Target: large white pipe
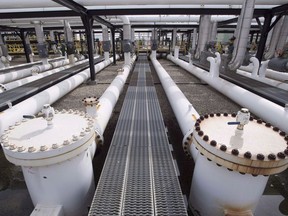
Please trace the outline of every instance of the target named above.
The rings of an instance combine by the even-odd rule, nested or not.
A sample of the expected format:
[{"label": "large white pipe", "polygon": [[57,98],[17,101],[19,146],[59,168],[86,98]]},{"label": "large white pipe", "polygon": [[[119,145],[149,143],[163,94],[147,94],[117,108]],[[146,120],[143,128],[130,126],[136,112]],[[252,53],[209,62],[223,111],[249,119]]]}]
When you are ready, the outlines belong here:
[{"label": "large white pipe", "polygon": [[288,16],[287,14],[284,18],[281,31],[279,36],[279,40],[277,45],[276,50],[283,50],[285,44],[288,39],[288,27],[287,29],[288,23]]},{"label": "large white pipe", "polygon": [[[243,0],[231,0],[228,4],[227,0],[217,0],[219,1],[211,0],[203,0],[199,1],[183,0],[178,1],[172,0],[165,0],[167,1],[159,0],[156,1],[152,0],[129,0],[125,1],[113,0],[100,0],[96,1],[92,0],[76,0],[74,1],[84,6],[101,6],[130,5],[168,5],[166,6],[175,5],[204,5],[242,5]],[[45,1],[31,0],[27,1],[17,0],[13,0],[13,4],[11,4],[11,1],[0,1],[0,8],[4,9],[19,8],[32,8],[59,7],[63,8],[58,4],[52,1]],[[285,0],[277,0],[273,1],[269,0],[256,0],[256,5],[282,5],[288,2]]]},{"label": "large white pipe", "polygon": [[199,59],[202,51],[204,51],[204,49],[209,38],[209,32],[212,30],[210,29],[211,23],[211,15],[201,15],[198,38],[198,42],[196,50],[195,57],[197,59]]},{"label": "large white pipe", "polygon": [[276,126],[281,130],[287,133],[288,131],[288,110],[286,110],[282,107],[272,102],[257,95],[246,90],[223,79],[219,78],[211,77],[209,73],[195,66],[185,62],[179,59],[175,59],[172,55],[168,55],[168,59],[180,66],[192,74],[205,82],[243,107],[247,107],[252,113],[261,118],[265,121],[270,123]]},{"label": "large white pipe", "polygon": [[136,55],[134,55],[131,60],[131,62],[129,65],[125,64],[124,65],[121,72],[116,76],[112,82],[99,99],[99,107],[97,110],[97,115],[95,123],[95,129],[98,133],[99,134],[103,136],[105,129],[110,118],[112,114],[113,110],[120,95],[124,86],[128,76],[133,67],[133,65],[136,59]]},{"label": "large white pipe", "polygon": [[253,16],[255,0],[246,0],[243,2],[243,6],[241,10],[241,14],[239,18],[239,23],[237,27],[236,36],[235,34],[236,39],[234,43],[235,48],[234,48],[232,56],[232,60],[230,61],[228,65],[231,70],[235,70],[239,68],[242,64],[246,54],[247,48],[248,38],[250,30],[251,23]]},{"label": "large white pipe", "polygon": [[[63,66],[55,68],[56,69],[51,70],[35,75],[18,80],[8,83],[2,86],[6,87],[4,88],[7,90],[13,89],[23,85],[31,82],[42,78],[55,73],[60,72],[66,69],[73,67],[74,65],[63,65]],[[78,65],[88,61],[88,59],[87,59],[80,61],[74,64],[77,65]],[[69,63],[69,59],[68,61],[67,59],[68,63],[67,64]],[[0,88],[0,92],[1,94],[1,90]]]},{"label": "large white pipe", "polygon": [[275,54],[277,43],[278,43],[281,30],[283,21],[283,16],[277,23],[273,29],[273,31],[268,51],[264,54],[265,59],[269,59],[273,57]]},{"label": "large white pipe", "polygon": [[[118,17],[123,21],[123,37],[125,44],[123,44],[124,52],[124,63],[128,65],[130,65],[131,61],[131,46],[131,27],[129,19],[127,16],[122,16]],[[127,48],[129,45],[130,47],[128,50],[130,50],[130,51],[125,51],[125,47]]]},{"label": "large white pipe", "polygon": [[[83,71],[55,85],[31,97],[16,105],[11,108],[6,110],[1,113],[0,124],[0,134],[1,136],[5,129],[19,121],[23,118],[23,115],[33,115],[37,113],[42,109],[44,104],[52,104],[65,95],[74,89],[82,83],[90,78],[90,68]],[[102,62],[95,65],[95,71],[96,73],[100,71],[107,66],[113,62],[113,58]]]},{"label": "large white pipe", "polygon": [[62,60],[58,62],[60,63],[55,62],[47,64],[41,65],[37,65],[30,68],[25,69],[17,71],[15,71],[3,74],[0,74],[0,83],[3,84],[13,81],[21,79],[26,77],[32,75],[32,73],[38,73],[49,70],[53,68],[53,65],[57,66],[57,65],[61,66],[67,64],[67,62],[66,60]]},{"label": "large white pipe", "polygon": [[[190,154],[189,153],[188,143],[185,143],[187,139],[191,138],[191,133],[193,132],[193,128],[196,121],[199,117],[199,115],[192,105],[185,96],[166,71],[156,59],[155,57],[151,56],[151,60],[154,67],[157,73],[166,95],[172,108],[183,135],[184,136],[183,143],[184,150],[186,154]],[[195,149],[190,151],[195,162],[197,156],[197,152]]]}]

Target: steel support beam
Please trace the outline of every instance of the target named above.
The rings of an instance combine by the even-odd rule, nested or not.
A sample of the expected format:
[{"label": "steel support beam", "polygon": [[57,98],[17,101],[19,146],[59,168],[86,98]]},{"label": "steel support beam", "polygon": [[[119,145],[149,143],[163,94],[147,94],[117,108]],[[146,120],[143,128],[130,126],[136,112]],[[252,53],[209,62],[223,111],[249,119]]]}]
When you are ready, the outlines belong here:
[{"label": "steel support beam", "polygon": [[95,76],[94,59],[93,51],[94,49],[93,30],[92,28],[93,24],[93,18],[90,16],[85,15],[81,15],[81,17],[83,24],[85,28],[85,31],[87,40],[88,54],[89,58],[90,76],[91,81],[95,82]]},{"label": "steel support beam", "polygon": [[288,3],[286,4],[272,8],[272,14],[275,15],[281,13],[285,12],[283,13],[288,14]]},{"label": "steel support beam", "polygon": [[265,18],[261,33],[261,35],[257,51],[256,56],[256,57],[259,61],[261,63],[263,55],[265,48],[265,46],[268,34],[270,30],[270,26],[273,15],[270,13],[266,15],[265,14]]},{"label": "steel support beam", "polygon": [[23,46],[26,59],[27,63],[30,63],[31,62],[28,51],[26,41],[25,39],[27,35],[28,37],[27,32],[25,36],[25,32],[24,29],[21,29],[20,32],[20,36]]},{"label": "steel support beam", "polygon": [[113,28],[109,30],[111,30],[112,47],[113,55],[113,64],[116,64],[116,50],[115,45],[116,47],[115,42],[115,29]]}]

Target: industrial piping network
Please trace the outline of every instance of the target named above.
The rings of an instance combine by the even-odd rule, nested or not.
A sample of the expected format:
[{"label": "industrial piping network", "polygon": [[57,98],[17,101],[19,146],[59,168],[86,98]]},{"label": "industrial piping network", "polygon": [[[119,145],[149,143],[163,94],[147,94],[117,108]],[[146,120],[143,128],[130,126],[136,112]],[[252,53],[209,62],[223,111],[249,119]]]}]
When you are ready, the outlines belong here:
[{"label": "industrial piping network", "polygon": [[[268,179],[268,175],[278,173],[287,168],[287,158],[285,161],[285,154],[287,154],[285,137],[283,140],[283,132],[276,132],[266,125],[261,122],[251,119],[249,109],[243,108],[236,115],[220,114],[207,114],[199,117],[199,115],[170,77],[164,69],[155,58],[156,54],[152,52],[151,60],[160,80],[184,136],[183,143],[183,148],[187,154],[189,150],[195,163],[189,200],[189,205],[192,211],[206,216],[211,215],[219,216],[223,215],[228,216],[237,216],[242,215],[253,216],[253,213],[264,190]],[[213,79],[218,79],[219,69],[221,59],[218,53],[216,58],[209,58],[212,67],[217,67],[212,70],[208,76]],[[276,143],[271,147],[270,142],[271,138]],[[259,138],[257,140],[251,139],[254,135]],[[234,122],[238,124],[237,128],[232,126]],[[206,83],[209,79],[203,79]],[[222,183],[229,181],[229,184]],[[265,154],[258,153],[259,151]]]},{"label": "industrial piping network", "polygon": [[[0,135],[12,125],[19,120],[20,122],[24,115],[33,115],[39,112],[42,108],[44,104],[52,104],[60,98],[66,94],[74,89],[90,77],[90,71],[91,70],[87,69],[55,85],[39,93],[34,96],[27,99],[11,108],[6,110],[1,113],[0,124]],[[107,66],[112,63],[113,59],[111,57],[110,59],[102,62],[94,66],[97,73]]]},{"label": "industrial piping network", "polygon": [[283,131],[287,133],[288,131],[288,109],[280,106],[268,100],[263,98],[240,87],[218,77],[213,77],[210,73],[195,66],[185,62],[179,59],[177,59],[170,55],[169,54],[167,58],[184,69],[205,82],[243,107],[247,108],[253,113],[257,116],[261,118],[265,121],[270,123],[278,127]]},{"label": "industrial piping network", "polygon": [[46,71],[51,69],[69,64],[69,60],[65,59],[66,60],[62,60],[55,62],[54,62],[47,64],[36,66],[34,66],[30,68],[17,71],[15,71],[3,74],[0,74],[0,83],[3,84],[16,80],[32,75],[34,72],[34,74]]},{"label": "industrial piping network", "polygon": [[[69,65],[61,66],[52,70],[51,70],[38,74],[21,79],[11,82],[4,84],[0,84],[0,93],[2,93],[4,91],[12,89],[23,85],[39,79],[55,73],[61,72],[62,70],[70,68],[76,65],[78,65],[88,61],[88,59],[86,59],[84,60],[76,62],[74,65]],[[95,57],[96,58],[100,56]]]},{"label": "industrial piping network", "polygon": [[[237,69],[236,73],[250,78],[267,84],[273,86],[274,86],[281,89],[288,91],[288,85],[287,83],[276,80],[270,79],[264,76],[260,76],[260,73],[258,76],[259,66],[259,62],[257,58],[253,57],[251,57],[250,60],[251,61],[253,66],[252,65],[252,69],[251,67],[252,72],[253,73],[238,69]],[[288,76],[287,79],[288,81]]]}]

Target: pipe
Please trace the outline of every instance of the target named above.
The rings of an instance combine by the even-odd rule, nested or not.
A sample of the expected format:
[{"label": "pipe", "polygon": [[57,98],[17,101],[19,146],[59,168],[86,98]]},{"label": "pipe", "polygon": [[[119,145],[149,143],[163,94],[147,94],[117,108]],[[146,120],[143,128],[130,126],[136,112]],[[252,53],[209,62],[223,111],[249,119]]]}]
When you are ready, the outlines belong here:
[{"label": "pipe", "polygon": [[283,21],[283,16],[277,23],[273,29],[273,34],[272,32],[271,40],[270,42],[268,51],[265,53],[264,57],[265,59],[269,59],[273,57],[275,54],[277,43],[278,43],[281,30]]},{"label": "pipe", "polygon": [[[2,74],[0,74],[0,83],[3,84],[16,80],[29,76],[32,74],[32,69],[34,67],[29,68],[17,71],[13,71],[8,73]],[[61,59],[62,61],[62,56]],[[48,65],[50,65],[49,63]],[[16,68],[17,70],[17,67]]]},{"label": "pipe", "polygon": [[97,110],[97,116],[95,120],[95,130],[99,135],[103,137],[104,132],[106,128],[108,122],[112,114],[114,108],[122,91],[128,76],[130,73],[133,67],[133,65],[136,59],[136,55],[134,55],[131,60],[131,62],[129,65],[125,64],[122,68],[120,73],[116,76],[112,82],[99,99],[99,107]]},{"label": "pipe", "polygon": [[283,18],[283,22],[281,30],[279,37],[279,40],[278,41],[276,50],[283,50],[285,44],[288,38],[288,27],[287,29],[288,23],[288,15],[287,15]]},{"label": "pipe", "polygon": [[212,29],[210,39],[210,41],[217,41],[217,29],[218,23],[214,21],[212,23]]},{"label": "pipe", "polygon": [[67,53],[70,64],[73,65],[75,64],[74,56],[75,50],[73,39],[73,33],[69,23],[67,20],[64,20],[64,27],[65,39],[67,46]]},{"label": "pipe", "polygon": [[168,55],[168,59],[180,66],[192,74],[205,82],[243,107],[247,107],[252,113],[261,118],[265,121],[270,123],[276,126],[281,130],[287,133],[288,131],[288,110],[286,110],[282,107],[268,100],[263,98],[240,87],[220,78],[212,78],[209,73],[195,66],[185,62],[179,59],[175,59],[172,55]]},{"label": "pipe", "polygon": [[[227,0],[218,0],[217,2],[214,0],[201,0],[201,4],[199,1],[183,0],[178,1],[172,0],[166,0],[165,2],[162,0],[154,1],[156,0],[130,0],[126,1],[112,0],[106,1],[108,0],[99,0],[95,2],[94,0],[76,0],[75,2],[79,3],[85,7],[88,6],[101,6],[105,9],[105,6],[126,5],[128,6],[133,5],[142,5],[146,6],[155,5],[161,5],[165,4],[167,7],[171,7],[171,5],[225,5],[230,6],[237,5],[242,5],[243,0],[230,0],[228,4]],[[33,0],[27,1],[17,0],[13,0],[13,4],[8,1],[1,1],[0,8],[4,9],[29,8],[43,8],[44,12],[46,7],[56,7],[60,8],[64,8],[58,6],[60,5],[52,1],[41,1]],[[267,0],[256,0],[256,5],[282,5],[287,3],[287,0],[273,0],[275,1]]]},{"label": "pipe", "polygon": [[204,51],[206,44],[208,40],[210,30],[211,22],[211,15],[201,15],[199,29],[198,42],[196,50],[195,57],[197,59],[199,59],[202,51]]},{"label": "pipe", "polygon": [[34,24],[35,28],[35,31],[37,39],[38,44],[37,45],[38,52],[39,57],[40,57],[43,64],[48,64],[48,51],[46,46],[45,35],[44,35],[42,23],[39,21],[33,21],[32,24]]},{"label": "pipe", "polygon": [[[55,73],[60,72],[63,70],[73,67],[72,65],[68,65],[64,66],[65,65],[58,67],[52,70],[47,71],[40,74],[37,74],[33,76],[28,77],[8,83],[2,86],[5,87],[7,91],[8,90],[16,88],[23,85],[39,79]],[[87,59],[85,60],[80,61],[76,63],[74,64],[77,65],[78,65],[88,61]],[[0,93],[4,91],[0,89]],[[66,64],[70,63],[68,62],[70,61],[66,60],[68,63]]]},{"label": "pipe", "polygon": [[103,43],[103,47],[105,60],[108,59],[109,59],[109,52],[111,48],[111,44],[109,40],[109,37],[108,30],[107,26],[103,25],[101,25],[102,27],[102,31]]},{"label": "pipe", "polygon": [[173,33],[172,38],[172,50],[171,50],[172,52],[175,48],[177,39],[177,29],[175,28],[174,27],[173,31],[172,35]]},{"label": "pipe", "polygon": [[255,1],[256,0],[245,0],[243,3],[242,10],[241,8],[240,22],[237,27],[236,36],[235,34],[236,39],[234,43],[235,48],[234,48],[232,56],[232,60],[230,61],[228,65],[231,70],[235,70],[241,66],[245,57],[246,53],[249,34],[251,23],[253,16]]},{"label": "pipe", "polygon": [[[187,155],[189,150],[186,141],[189,136],[191,139],[191,133],[193,132],[193,128],[196,121],[199,117],[198,113],[182,92],[169,75],[157,60],[153,57],[150,58],[160,80],[166,95],[172,108],[183,135],[184,135],[183,144],[184,150]],[[192,150],[191,153],[194,160],[196,160],[197,152]]]},{"label": "pipe", "polygon": [[121,16],[119,17],[123,22],[123,39],[124,39],[123,43],[124,59],[124,63],[128,65],[130,65],[131,61],[131,27],[129,19],[127,16]]},{"label": "pipe", "polygon": [[[16,105],[11,108],[6,110],[1,113],[0,124],[0,135],[10,126],[21,120],[23,117],[23,115],[34,115],[39,112],[42,108],[44,104],[52,104],[65,95],[71,91],[90,78],[90,70],[89,68],[57,84],[31,97]],[[102,62],[95,65],[95,72],[98,72],[113,62],[113,60],[111,57],[110,59]]]}]

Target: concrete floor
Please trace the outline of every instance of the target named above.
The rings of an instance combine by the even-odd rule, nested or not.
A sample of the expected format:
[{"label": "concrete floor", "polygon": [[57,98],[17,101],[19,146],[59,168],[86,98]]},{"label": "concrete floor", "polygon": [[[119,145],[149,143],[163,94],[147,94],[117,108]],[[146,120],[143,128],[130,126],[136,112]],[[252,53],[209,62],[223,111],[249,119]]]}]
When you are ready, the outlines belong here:
[{"label": "concrete floor", "polygon": [[[240,107],[226,97],[216,91],[169,61],[161,59],[160,62],[174,80],[197,111],[201,114],[221,112],[225,112],[230,113],[239,111]],[[5,158],[1,149],[0,156],[0,216],[4,215],[23,216],[28,215],[33,211],[33,206],[25,185],[22,173],[20,168],[10,164]],[[183,136],[162,87],[156,74],[152,72],[153,80],[156,88],[165,124],[168,130],[169,141],[173,146],[173,155],[177,162],[180,173],[181,174],[179,178],[183,193],[187,198],[189,197],[191,180],[194,166],[193,160],[185,156],[182,149],[182,140]],[[288,173],[287,169],[284,173],[270,177],[264,195],[261,199],[255,214],[257,216],[274,216],[288,215],[287,205],[288,193]],[[91,96],[100,97],[117,73],[117,69],[121,67],[124,62],[117,62],[117,65],[111,65],[95,76],[99,83],[96,85],[91,85],[83,84],[79,87],[52,105],[57,109],[72,109],[85,110],[81,102],[84,97]],[[129,77],[123,92],[114,110],[111,118],[104,133],[104,146],[98,149],[93,161],[95,180],[97,184],[101,171],[114,131],[128,85]],[[283,214],[279,213],[279,205],[285,197],[286,198],[282,208]]]}]

